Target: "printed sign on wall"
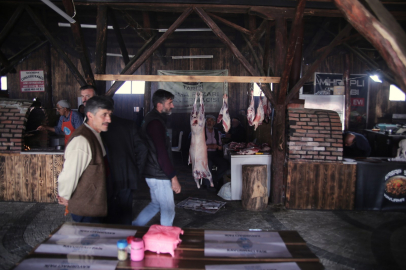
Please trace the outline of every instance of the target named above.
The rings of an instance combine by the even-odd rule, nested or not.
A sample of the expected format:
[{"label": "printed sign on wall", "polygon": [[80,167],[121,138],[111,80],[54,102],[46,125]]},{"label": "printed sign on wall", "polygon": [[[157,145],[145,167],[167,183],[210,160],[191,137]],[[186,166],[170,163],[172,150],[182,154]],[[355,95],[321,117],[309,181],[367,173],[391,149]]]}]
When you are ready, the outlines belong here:
[{"label": "printed sign on wall", "polygon": [[44,71],[42,70],[27,70],[25,71],[20,71],[20,84],[21,92],[44,92],[45,90],[44,75]]},{"label": "printed sign on wall", "polygon": [[[369,76],[365,74],[352,74],[349,76],[350,80],[351,110],[349,118],[350,119],[349,128],[352,130],[358,130],[366,128],[367,119],[368,97],[368,80]],[[343,74],[322,73],[315,73],[314,88],[314,95],[334,95],[334,86],[344,86]]]},{"label": "printed sign on wall", "polygon": [[[195,93],[198,91],[202,92],[204,97],[203,99],[206,113],[218,113],[222,106],[223,99],[222,99],[224,92],[228,94],[228,84],[226,83],[188,82],[159,82],[157,88],[167,90],[176,96],[173,102],[174,106],[173,113],[191,113],[195,99]],[[177,75],[200,76],[228,76],[228,70],[213,70],[209,71],[203,70],[158,70],[158,75]]]}]

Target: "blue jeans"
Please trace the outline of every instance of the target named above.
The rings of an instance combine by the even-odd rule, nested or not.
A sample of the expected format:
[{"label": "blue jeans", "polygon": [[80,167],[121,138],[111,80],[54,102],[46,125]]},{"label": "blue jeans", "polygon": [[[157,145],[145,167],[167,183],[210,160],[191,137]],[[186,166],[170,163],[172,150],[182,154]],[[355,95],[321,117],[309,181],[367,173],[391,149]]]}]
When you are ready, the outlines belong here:
[{"label": "blue jeans", "polygon": [[170,180],[166,180],[151,178],[146,178],[146,181],[150,189],[151,198],[151,202],[143,209],[137,217],[132,223],[133,226],[144,226],[159,212],[161,213],[160,224],[166,226],[172,226],[173,221],[175,216],[175,208],[174,197],[171,182]]}]

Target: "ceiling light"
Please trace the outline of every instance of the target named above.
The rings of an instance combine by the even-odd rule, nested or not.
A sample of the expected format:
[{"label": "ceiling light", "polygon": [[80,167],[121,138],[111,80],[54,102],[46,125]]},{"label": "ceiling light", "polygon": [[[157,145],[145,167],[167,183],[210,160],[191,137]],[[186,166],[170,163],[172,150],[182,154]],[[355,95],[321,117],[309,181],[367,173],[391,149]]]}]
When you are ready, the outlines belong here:
[{"label": "ceiling light", "polygon": [[[111,56],[122,57],[122,54],[110,53],[106,53],[107,56]],[[133,55],[127,55],[131,58],[135,56]]]},{"label": "ceiling light", "polygon": [[378,75],[370,75],[370,77],[374,82],[378,82],[381,83],[383,82],[379,79]]},{"label": "ceiling light", "polygon": [[[180,29],[176,29],[175,32],[199,32],[208,31],[212,31],[212,29],[210,28],[178,28]],[[159,32],[165,32],[169,29],[158,29]]]},{"label": "ceiling light", "polygon": [[[97,25],[85,24],[81,24],[81,28],[86,28],[97,29]],[[71,25],[66,23],[63,23],[59,22],[58,25],[60,27],[71,27]],[[107,29],[113,30],[114,29],[113,26],[107,26]]]},{"label": "ceiling light", "polygon": [[209,58],[213,58],[213,55],[193,55],[191,56],[172,56],[172,59],[194,59]]},{"label": "ceiling light", "polygon": [[68,15],[58,7],[50,1],[48,0],[40,0],[56,12],[67,20],[71,23],[76,23],[76,21]]}]

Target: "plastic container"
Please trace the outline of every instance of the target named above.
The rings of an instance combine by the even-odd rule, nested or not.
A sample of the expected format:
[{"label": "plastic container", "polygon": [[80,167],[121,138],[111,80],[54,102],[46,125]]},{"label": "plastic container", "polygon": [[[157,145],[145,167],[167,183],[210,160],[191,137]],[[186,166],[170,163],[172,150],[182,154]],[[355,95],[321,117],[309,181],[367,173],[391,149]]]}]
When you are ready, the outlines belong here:
[{"label": "plastic container", "polygon": [[142,239],[140,238],[133,238],[131,242],[131,260],[134,261],[142,261],[144,258],[144,243]]},{"label": "plastic container", "polygon": [[127,260],[128,256],[127,249],[128,244],[126,239],[122,239],[117,242],[118,254],[117,256],[118,260],[123,261]]}]

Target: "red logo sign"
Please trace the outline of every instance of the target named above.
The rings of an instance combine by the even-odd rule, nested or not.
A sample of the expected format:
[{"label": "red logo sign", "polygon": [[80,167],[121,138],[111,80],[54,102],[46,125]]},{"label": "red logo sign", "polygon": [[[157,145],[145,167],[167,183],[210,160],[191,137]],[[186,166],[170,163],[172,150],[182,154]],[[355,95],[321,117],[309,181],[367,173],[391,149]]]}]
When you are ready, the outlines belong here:
[{"label": "red logo sign", "polygon": [[365,99],[363,98],[351,98],[351,105],[353,106],[364,107],[365,105]]}]

